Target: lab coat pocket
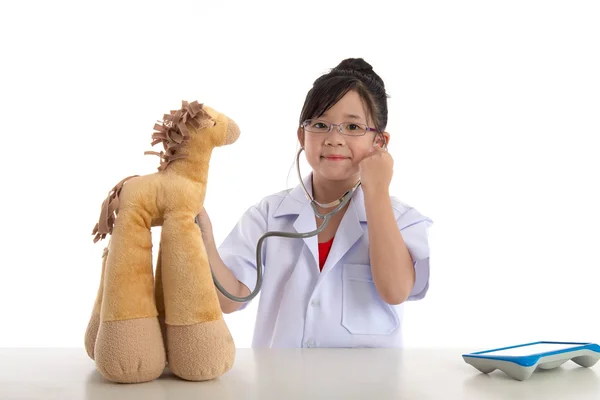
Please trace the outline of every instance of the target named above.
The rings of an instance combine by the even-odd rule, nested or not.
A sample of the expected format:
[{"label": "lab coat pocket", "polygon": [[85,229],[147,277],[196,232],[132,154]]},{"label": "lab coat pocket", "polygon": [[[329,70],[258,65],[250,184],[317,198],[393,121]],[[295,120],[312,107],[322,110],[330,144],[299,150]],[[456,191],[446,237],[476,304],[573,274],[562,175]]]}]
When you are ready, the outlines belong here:
[{"label": "lab coat pocket", "polygon": [[399,319],[394,309],[380,298],[372,278],[370,265],[358,264],[345,264],[343,268],[342,285],[342,324],[350,333],[360,335],[384,335],[389,334],[395,330],[399,324]]}]

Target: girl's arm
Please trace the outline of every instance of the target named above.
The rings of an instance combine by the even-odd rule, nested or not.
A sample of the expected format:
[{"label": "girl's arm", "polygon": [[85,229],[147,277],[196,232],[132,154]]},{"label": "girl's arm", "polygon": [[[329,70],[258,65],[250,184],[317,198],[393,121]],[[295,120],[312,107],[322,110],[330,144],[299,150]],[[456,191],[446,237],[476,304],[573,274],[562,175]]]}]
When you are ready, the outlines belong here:
[{"label": "girl's arm", "polygon": [[372,275],[377,291],[385,302],[395,305],[404,302],[408,297],[414,285],[415,279],[415,273],[412,259],[401,234],[392,209],[391,199],[387,190],[365,191],[365,205],[368,223],[369,251]]},{"label": "girl's arm", "polygon": [[[225,265],[220,256],[214,240],[205,240],[205,245],[210,265],[216,278],[224,289],[231,294],[238,297],[245,297],[250,294],[250,290],[236,278],[229,268]],[[223,313],[228,314],[238,310],[244,303],[234,301],[227,298],[217,289],[218,298],[220,303],[221,309]]]}]

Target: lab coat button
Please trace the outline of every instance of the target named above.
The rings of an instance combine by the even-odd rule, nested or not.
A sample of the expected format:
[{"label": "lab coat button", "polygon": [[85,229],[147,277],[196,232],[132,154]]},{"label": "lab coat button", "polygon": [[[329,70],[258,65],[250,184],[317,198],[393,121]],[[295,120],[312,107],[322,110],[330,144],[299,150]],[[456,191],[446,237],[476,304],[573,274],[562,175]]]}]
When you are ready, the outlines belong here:
[{"label": "lab coat button", "polygon": [[309,347],[314,347],[315,343],[313,339],[311,339],[307,341],[306,344]]},{"label": "lab coat button", "polygon": [[312,306],[315,307],[319,306],[319,301],[317,300],[313,300],[311,303]]}]

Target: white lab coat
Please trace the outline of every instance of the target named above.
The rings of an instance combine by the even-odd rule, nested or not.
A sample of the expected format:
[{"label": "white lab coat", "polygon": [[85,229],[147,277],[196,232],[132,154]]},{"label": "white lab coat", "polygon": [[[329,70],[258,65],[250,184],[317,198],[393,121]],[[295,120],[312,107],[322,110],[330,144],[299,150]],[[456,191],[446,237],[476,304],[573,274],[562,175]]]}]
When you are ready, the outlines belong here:
[{"label": "white lab coat", "polygon": [[[374,285],[370,267],[368,247],[369,243],[363,193],[360,187],[355,193],[341,222],[322,272],[318,264],[318,242],[317,235],[307,239],[270,237],[263,242],[263,284],[260,294],[252,347],[402,347],[402,320],[404,304],[390,306],[381,299]],[[300,185],[290,191],[286,190],[269,196],[247,210],[218,249],[225,264],[244,285],[253,290],[256,283],[256,246],[260,237],[267,231],[308,232],[317,228],[313,210]],[[416,282],[408,300],[417,300],[424,297],[429,287],[429,260],[428,229],[433,221],[392,197],[393,211],[405,242],[414,262]],[[311,173],[303,181],[312,196]]]}]

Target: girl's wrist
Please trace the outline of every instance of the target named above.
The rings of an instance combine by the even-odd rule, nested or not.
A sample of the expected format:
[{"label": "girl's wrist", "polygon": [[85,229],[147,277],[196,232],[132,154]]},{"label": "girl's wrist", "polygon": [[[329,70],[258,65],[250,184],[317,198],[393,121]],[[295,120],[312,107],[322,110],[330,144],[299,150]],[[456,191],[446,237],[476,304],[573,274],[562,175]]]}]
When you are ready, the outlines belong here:
[{"label": "girl's wrist", "polygon": [[212,233],[207,232],[202,234],[202,239],[205,247],[208,252],[209,248],[211,250],[216,247],[215,244],[214,238],[212,234]]},{"label": "girl's wrist", "polygon": [[363,191],[366,202],[367,201],[379,201],[383,199],[389,199],[389,189],[385,187],[377,187],[372,189],[366,188],[365,187]]}]

